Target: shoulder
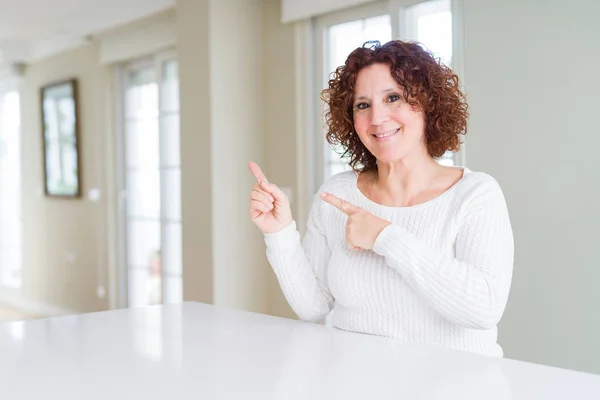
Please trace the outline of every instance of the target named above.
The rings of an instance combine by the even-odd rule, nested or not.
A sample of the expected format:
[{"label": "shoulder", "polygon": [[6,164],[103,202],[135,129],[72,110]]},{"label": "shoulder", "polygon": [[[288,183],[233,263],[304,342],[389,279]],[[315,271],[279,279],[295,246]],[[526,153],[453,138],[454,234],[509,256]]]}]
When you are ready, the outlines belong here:
[{"label": "shoulder", "polygon": [[494,177],[487,173],[483,172],[475,171],[465,168],[463,177],[456,186],[456,196],[458,201],[462,203],[477,204],[492,202],[492,203],[496,202],[505,203],[503,192],[499,183]]},{"label": "shoulder", "polygon": [[356,183],[357,173],[353,171],[347,171],[338,173],[328,178],[321,186],[317,195],[323,192],[327,192],[335,195],[341,198],[346,198],[345,194],[346,195],[350,193]]},{"label": "shoulder", "polygon": [[316,218],[324,218],[331,213],[334,208],[327,205],[320,197],[321,193],[326,192],[334,195],[339,198],[348,200],[352,192],[352,188],[356,183],[356,173],[352,171],[346,171],[334,175],[326,179],[324,183],[319,187],[318,191],[314,195],[311,211],[311,215]]}]

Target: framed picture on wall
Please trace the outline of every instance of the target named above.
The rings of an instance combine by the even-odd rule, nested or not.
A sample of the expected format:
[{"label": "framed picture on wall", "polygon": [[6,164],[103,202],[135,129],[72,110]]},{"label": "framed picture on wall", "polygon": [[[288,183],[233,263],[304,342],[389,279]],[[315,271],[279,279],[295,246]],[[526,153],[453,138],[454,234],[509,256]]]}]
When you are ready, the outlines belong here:
[{"label": "framed picture on wall", "polygon": [[47,85],[41,88],[42,129],[45,191],[46,196],[52,196],[74,198],[81,196],[81,179],[79,143],[79,126],[77,92],[77,79],[71,79],[64,81]]}]

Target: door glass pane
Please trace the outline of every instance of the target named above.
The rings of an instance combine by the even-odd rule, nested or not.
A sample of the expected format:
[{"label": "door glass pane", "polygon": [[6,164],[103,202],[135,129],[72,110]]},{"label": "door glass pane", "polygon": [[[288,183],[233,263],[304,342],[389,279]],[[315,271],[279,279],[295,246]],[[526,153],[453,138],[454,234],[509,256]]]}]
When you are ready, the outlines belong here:
[{"label": "door glass pane", "polygon": [[147,119],[145,120],[134,120],[126,122],[125,129],[126,165],[129,167],[149,167],[158,168],[159,164],[159,132],[158,119]]},{"label": "door glass pane", "polygon": [[0,284],[12,287],[21,287],[22,248],[21,239],[21,160],[20,153],[21,149],[20,136],[20,97],[17,90],[0,95]]},{"label": "door glass pane", "polygon": [[178,276],[182,274],[182,252],[181,223],[171,223],[169,222],[164,224],[163,253],[163,257],[162,257],[165,274],[173,276]]},{"label": "door glass pane", "polygon": [[168,167],[179,166],[180,164],[180,139],[179,114],[166,114],[161,120],[161,132],[163,140],[161,144],[162,148],[162,166]]},{"label": "door glass pane", "polygon": [[160,175],[158,169],[149,169],[147,170],[131,170],[127,172],[127,215],[131,217],[160,219]]},{"label": "door glass pane", "polygon": [[169,284],[162,278],[166,273],[181,278],[181,191],[178,62],[172,58],[145,67],[127,71],[125,77],[125,127],[124,131],[126,200],[127,254],[130,305],[154,304],[163,302],[171,289],[170,301],[181,298],[181,282],[177,285],[174,280]]},{"label": "door glass pane", "polygon": [[436,0],[415,5],[407,14],[409,18],[415,18],[417,21],[412,21],[411,26],[416,26],[416,39],[435,55],[440,58],[444,64],[451,66],[452,60],[452,20],[449,0]]},{"label": "door glass pane", "polygon": [[158,118],[158,109],[156,106],[158,101],[156,85],[152,85],[148,85],[141,87],[132,88],[127,91],[126,100],[127,107],[132,107],[127,109],[126,118],[128,120],[137,120]]},{"label": "door glass pane", "polygon": [[135,220],[133,219],[128,221],[128,263],[130,268],[140,268],[149,270],[156,257],[160,254],[161,246],[161,242],[160,221],[153,221]]},{"label": "door glass pane", "polygon": [[162,174],[164,189],[163,191],[164,195],[164,201],[163,218],[169,221],[177,221],[181,220],[181,172],[179,168],[171,168],[169,169],[164,169]]},{"label": "door glass pane", "polygon": [[[421,43],[428,50],[441,59],[442,63],[448,66],[452,66],[452,20],[449,0],[435,0],[418,4],[410,8],[407,17],[415,19],[408,25],[416,27],[416,40]],[[441,165],[454,166],[453,152],[447,152],[438,161]]]},{"label": "door glass pane", "polygon": [[389,15],[384,15],[371,18],[353,21],[329,27],[328,32],[328,42],[329,46],[327,50],[328,58],[327,56],[328,63],[326,72],[327,76],[339,66],[343,65],[349,54],[355,49],[362,46],[367,41],[378,40],[383,44],[391,39],[391,20]]},{"label": "door glass pane", "polygon": [[137,268],[130,268],[128,272],[129,284],[129,306],[133,307],[160,304],[162,301],[162,290],[161,286],[162,280],[160,274],[152,270]]},{"label": "door glass pane", "polygon": [[128,71],[126,75],[124,145],[125,143],[125,161],[127,237],[128,289],[130,306],[138,306],[161,303],[161,288],[160,253],[161,243],[160,208],[159,132],[158,87],[154,66],[150,66]]},{"label": "door glass pane", "polygon": [[349,163],[337,161],[339,162],[333,162],[329,164],[329,170],[331,175],[334,175],[341,172],[348,171],[352,170],[348,164]]},{"label": "door glass pane", "polygon": [[162,67],[161,104],[161,111],[166,113],[177,112],[179,109],[179,91],[178,68],[178,64],[176,60],[169,60],[164,62]]},{"label": "door glass pane", "polygon": [[177,303],[181,302],[183,297],[182,294],[182,276],[167,276],[165,279],[165,296],[164,303]]}]

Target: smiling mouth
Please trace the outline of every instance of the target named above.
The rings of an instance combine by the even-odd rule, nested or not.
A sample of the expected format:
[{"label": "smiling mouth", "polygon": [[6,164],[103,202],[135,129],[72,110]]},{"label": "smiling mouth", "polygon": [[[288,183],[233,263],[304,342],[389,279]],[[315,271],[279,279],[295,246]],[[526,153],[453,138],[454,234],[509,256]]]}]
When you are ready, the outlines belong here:
[{"label": "smiling mouth", "polygon": [[371,135],[379,139],[389,137],[394,135],[399,132],[400,128],[398,128],[396,129],[383,132],[379,132]]}]

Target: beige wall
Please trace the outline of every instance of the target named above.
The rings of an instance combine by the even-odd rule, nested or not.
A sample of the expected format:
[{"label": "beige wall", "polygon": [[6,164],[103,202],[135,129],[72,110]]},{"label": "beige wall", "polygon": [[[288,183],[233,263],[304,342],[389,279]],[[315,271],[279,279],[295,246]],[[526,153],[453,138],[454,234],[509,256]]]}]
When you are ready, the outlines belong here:
[{"label": "beige wall", "polygon": [[226,306],[262,312],[269,312],[270,299],[269,272],[261,236],[249,220],[247,212],[249,195],[253,181],[246,165],[251,159],[264,165],[265,137],[265,83],[263,49],[263,3],[258,0],[203,0],[181,0],[177,2],[178,49],[180,62],[182,151],[184,296],[185,300],[203,300]]},{"label": "beige wall", "polygon": [[600,25],[597,20],[600,10],[600,3],[580,0],[570,2],[522,0],[489,1],[465,0],[465,82],[472,110],[471,126],[466,148],[467,164],[474,169],[489,172],[500,181],[506,196],[515,235],[515,267],[512,291],[505,315],[499,327],[501,343],[507,357],[600,373],[600,292],[597,287],[600,280],[598,241],[600,178],[597,153],[600,146],[600,133],[596,117],[600,82],[595,78],[600,60]]},{"label": "beige wall", "polygon": [[[263,27],[264,71],[265,82],[264,89],[264,106],[261,110],[265,125],[264,142],[264,170],[269,180],[281,186],[293,188],[292,207],[294,216],[298,217],[298,193],[296,147],[296,99],[295,76],[296,71],[295,52],[295,32],[293,23],[284,25],[280,23],[281,13],[280,0],[264,0]],[[267,276],[269,291],[269,305],[268,312],[274,315],[292,318],[296,317],[284,298],[272,269],[269,266]]]},{"label": "beige wall", "polygon": [[263,113],[264,107],[262,63],[262,5],[260,0],[214,0],[210,2],[211,78],[211,103],[212,167],[214,279],[215,304],[266,313],[268,294],[265,278],[267,270],[262,239],[248,217],[248,201],[253,179],[247,168],[247,163],[252,160],[263,161],[264,131]]},{"label": "beige wall", "polygon": [[209,1],[178,0],[176,8],[177,20],[177,46],[179,60],[181,155],[182,168],[181,185],[182,191],[183,289],[184,300],[212,303],[214,298],[213,287],[212,201],[211,168],[211,132],[210,65],[208,61],[210,55],[209,22]]},{"label": "beige wall", "polygon": [[[106,268],[106,200],[103,196],[98,202],[88,201],[87,194],[90,189],[97,188],[104,194],[105,184],[103,137],[106,125],[103,102],[104,89],[109,83],[107,70],[98,65],[95,48],[86,46],[28,66],[23,78],[21,101],[22,125],[22,169],[23,261],[23,285],[20,295],[30,301],[81,312],[106,309],[109,301],[97,297],[97,285],[107,285]],[[51,198],[44,195],[40,98],[39,90],[42,85],[74,77],[78,79],[79,87],[80,147],[82,189],[83,197],[75,200]],[[69,262],[68,253],[74,254],[76,260]]]}]

